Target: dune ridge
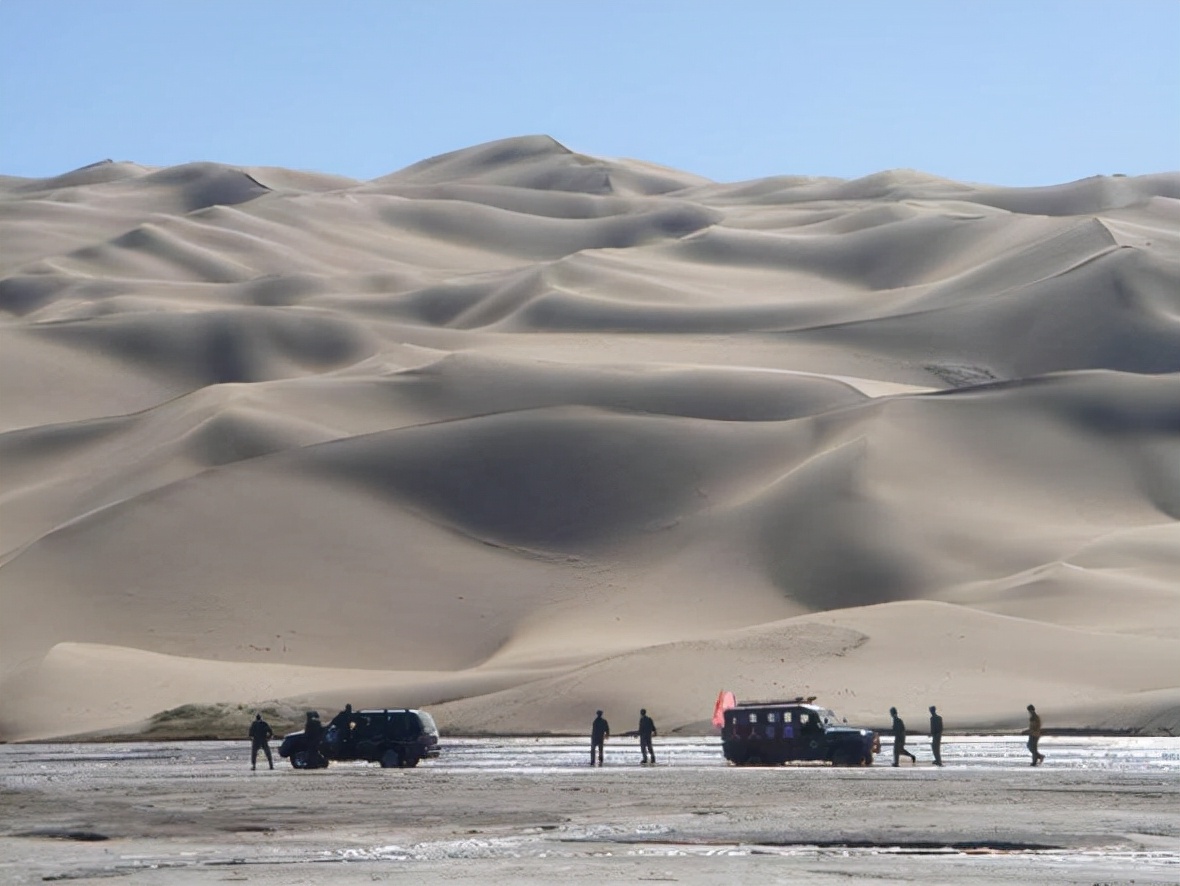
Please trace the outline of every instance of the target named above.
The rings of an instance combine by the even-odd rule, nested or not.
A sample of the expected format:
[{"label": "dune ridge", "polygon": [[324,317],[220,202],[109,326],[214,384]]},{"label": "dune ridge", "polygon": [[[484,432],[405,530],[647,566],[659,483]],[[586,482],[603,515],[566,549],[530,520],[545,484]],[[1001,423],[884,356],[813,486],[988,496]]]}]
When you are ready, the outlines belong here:
[{"label": "dune ridge", "polygon": [[200,162],[163,170],[110,160],[45,180],[0,178],[0,741],[149,728],[152,715],[181,706],[429,705],[452,732],[577,732],[599,706],[624,722],[645,705],[667,730],[704,731],[719,688],[747,696],[816,694],[847,716],[881,724],[891,704],[915,716],[935,702],[957,728],[1016,728],[1030,700],[1054,727],[1180,731],[1180,172],[1089,179],[1045,188],[1006,189],[895,169],[852,181],[788,176],[725,184],[639,161],[580,155],[544,135],[459,149],[367,182],[321,173]]}]

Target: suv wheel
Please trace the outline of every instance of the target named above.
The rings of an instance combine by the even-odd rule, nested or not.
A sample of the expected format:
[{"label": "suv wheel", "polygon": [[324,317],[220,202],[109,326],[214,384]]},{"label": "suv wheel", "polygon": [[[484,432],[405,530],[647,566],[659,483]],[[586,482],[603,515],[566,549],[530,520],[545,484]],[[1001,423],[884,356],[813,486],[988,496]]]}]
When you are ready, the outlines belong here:
[{"label": "suv wheel", "polygon": [[384,751],[379,761],[382,768],[400,768],[403,764],[401,755],[398,750],[391,748]]},{"label": "suv wheel", "polygon": [[292,767],[298,769],[310,769],[327,768],[329,764],[328,759],[321,755],[315,755],[305,750],[299,750],[292,754],[290,758]]}]

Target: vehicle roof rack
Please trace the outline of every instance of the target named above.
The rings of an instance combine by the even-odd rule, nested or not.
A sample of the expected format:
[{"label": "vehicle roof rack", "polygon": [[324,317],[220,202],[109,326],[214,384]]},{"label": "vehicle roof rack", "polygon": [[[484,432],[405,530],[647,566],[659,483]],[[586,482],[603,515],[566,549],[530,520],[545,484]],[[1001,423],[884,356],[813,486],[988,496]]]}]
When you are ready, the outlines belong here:
[{"label": "vehicle roof rack", "polygon": [[777,699],[740,701],[735,707],[756,706],[785,705],[794,704],[810,704],[816,701],[817,696],[799,696],[789,699]]}]

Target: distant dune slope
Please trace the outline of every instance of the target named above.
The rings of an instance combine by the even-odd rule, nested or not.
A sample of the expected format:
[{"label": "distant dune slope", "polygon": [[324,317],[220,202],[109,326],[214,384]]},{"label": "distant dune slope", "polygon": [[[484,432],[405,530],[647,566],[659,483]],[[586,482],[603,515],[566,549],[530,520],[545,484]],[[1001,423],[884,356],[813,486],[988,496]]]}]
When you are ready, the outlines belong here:
[{"label": "distant dune slope", "polygon": [[937,702],[964,728],[1015,727],[1030,700],[1057,726],[1180,729],[1180,172],[1018,189],[954,182],[903,169],[851,181],[785,176],[726,185],[648,163],[582,156],[541,135],[460,149],[368,182],[317,173],[196,163],[164,170],[107,161],[46,180],[0,178],[0,741],[133,729],[156,712],[183,704],[432,705],[449,730],[538,732],[579,730],[598,706],[626,721],[643,704],[667,729],[705,730],[719,688],[750,696],[817,694],[850,716],[881,720],[892,703],[916,713]]}]

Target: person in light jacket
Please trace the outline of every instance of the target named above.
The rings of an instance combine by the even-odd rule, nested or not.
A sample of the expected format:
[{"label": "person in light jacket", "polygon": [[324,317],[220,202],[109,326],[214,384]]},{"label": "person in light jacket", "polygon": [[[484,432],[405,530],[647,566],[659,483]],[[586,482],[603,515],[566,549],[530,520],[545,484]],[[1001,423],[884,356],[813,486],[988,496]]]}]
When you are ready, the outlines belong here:
[{"label": "person in light jacket", "polygon": [[1032,756],[1031,766],[1035,766],[1044,761],[1045,756],[1039,752],[1038,745],[1042,730],[1042,724],[1040,716],[1036,712],[1034,705],[1030,704],[1026,707],[1029,714],[1029,725],[1027,730],[1028,738],[1027,746]]}]

